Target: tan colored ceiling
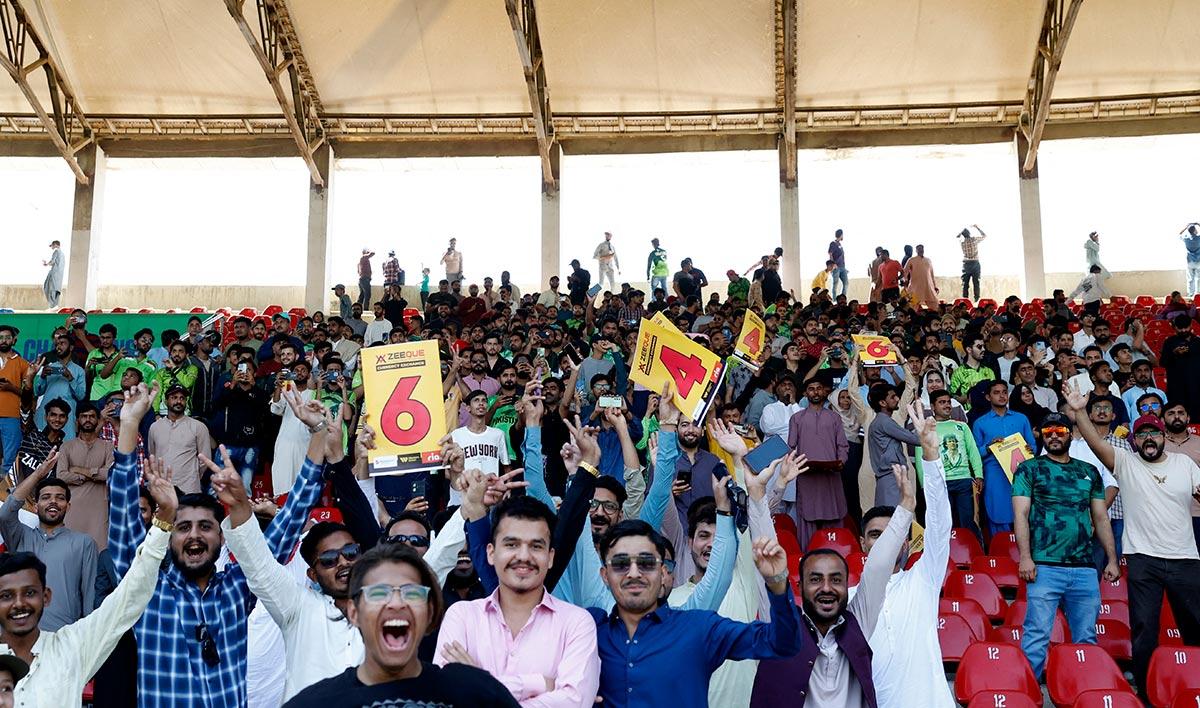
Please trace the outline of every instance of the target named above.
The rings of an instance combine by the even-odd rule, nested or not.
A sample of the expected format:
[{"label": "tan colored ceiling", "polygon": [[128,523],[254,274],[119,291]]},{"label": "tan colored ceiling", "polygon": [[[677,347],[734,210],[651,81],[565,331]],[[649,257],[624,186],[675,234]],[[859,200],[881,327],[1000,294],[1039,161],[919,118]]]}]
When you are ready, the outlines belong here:
[{"label": "tan colored ceiling", "polygon": [[[774,108],[774,0],[537,0],[552,109],[564,113]],[[1024,93],[1042,17],[1043,0],[799,0],[798,105],[813,106],[1020,100]],[[326,112],[416,114],[529,112],[528,100],[503,0],[287,0]],[[279,106],[221,0],[22,0],[44,32],[86,111],[91,114],[278,114]],[[1200,79],[1200,2],[1190,0],[1086,0],[1071,38],[1054,96],[1075,97],[1196,89]],[[0,112],[26,113],[30,110],[13,83],[0,76]],[[247,0],[246,12],[255,26],[253,0]]]}]

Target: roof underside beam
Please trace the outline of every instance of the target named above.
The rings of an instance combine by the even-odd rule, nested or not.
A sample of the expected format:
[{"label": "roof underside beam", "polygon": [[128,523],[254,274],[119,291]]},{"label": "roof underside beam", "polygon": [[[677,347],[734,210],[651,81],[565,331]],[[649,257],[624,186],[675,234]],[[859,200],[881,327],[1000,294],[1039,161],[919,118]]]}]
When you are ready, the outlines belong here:
[{"label": "roof underside beam", "polygon": [[794,187],[797,182],[796,103],[797,72],[797,0],[776,0],[776,103],[782,114],[780,181],[786,186]]},{"label": "roof underside beam", "polygon": [[555,138],[542,50],[536,16],[534,0],[505,0],[506,10],[513,30],[526,84],[529,94],[533,125],[542,166],[543,192],[551,195],[557,191],[557,171],[551,158],[552,148]]},{"label": "roof underside beam", "polygon": [[[227,8],[242,33],[271,86],[281,110],[289,132],[309,170],[312,182],[319,186],[324,186],[324,181],[313,154],[327,140],[321,117],[321,102],[287,9],[285,0],[254,0],[257,7],[257,31],[251,27],[243,12],[244,0],[225,0]],[[285,88],[282,78],[286,73],[288,84]]]},{"label": "roof underside beam", "polygon": [[1050,111],[1053,88],[1072,29],[1084,0],[1047,0],[1042,29],[1040,34],[1024,103],[1018,125],[1028,142],[1029,147],[1022,170],[1029,174],[1034,168],[1041,139]]},{"label": "roof underside beam", "polygon": [[[94,139],[91,125],[80,107],[72,89],[19,0],[0,0],[0,32],[3,36],[4,51],[0,53],[0,63],[21,90],[47,136],[82,185],[90,181],[74,155]],[[48,111],[30,82],[30,76],[40,68],[45,73],[50,104]]]}]

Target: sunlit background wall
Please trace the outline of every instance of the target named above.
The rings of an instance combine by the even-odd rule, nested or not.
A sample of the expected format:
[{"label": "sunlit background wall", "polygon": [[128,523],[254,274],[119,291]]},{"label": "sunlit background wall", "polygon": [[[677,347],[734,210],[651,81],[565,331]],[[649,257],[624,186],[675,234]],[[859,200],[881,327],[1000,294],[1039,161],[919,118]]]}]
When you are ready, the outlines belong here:
[{"label": "sunlit background wall", "polygon": [[60,240],[65,254],[69,253],[71,229],[74,176],[61,158],[1,157],[0,162],[0,240],[3,244],[4,257],[0,259],[0,283],[15,284],[41,284],[47,271],[41,264],[50,255],[49,242]]}]

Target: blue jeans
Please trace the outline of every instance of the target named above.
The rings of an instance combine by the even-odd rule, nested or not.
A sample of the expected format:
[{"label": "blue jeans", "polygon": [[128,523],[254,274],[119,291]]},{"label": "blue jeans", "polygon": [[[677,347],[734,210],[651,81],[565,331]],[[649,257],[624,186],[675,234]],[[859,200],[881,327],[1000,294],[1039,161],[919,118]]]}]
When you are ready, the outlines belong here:
[{"label": "blue jeans", "polygon": [[653,293],[655,289],[659,288],[663,289],[665,294],[668,296],[672,295],[671,291],[667,289],[667,280],[666,276],[652,276],[650,279],[650,292],[648,293],[649,299],[653,299]]},{"label": "blue jeans", "polygon": [[1040,679],[1043,672],[1049,641],[1057,610],[1062,605],[1066,616],[1073,643],[1095,644],[1095,626],[1100,606],[1100,590],[1095,570],[1091,567],[1066,567],[1037,565],[1036,581],[1027,585],[1028,604],[1023,628],[1022,647],[1035,675]]},{"label": "blue jeans", "polygon": [[2,449],[2,469],[5,475],[10,472],[18,454],[23,438],[20,418],[0,417],[0,449]]},{"label": "blue jeans", "polygon": [[[252,495],[252,489],[253,479],[259,468],[259,448],[251,446],[247,447],[225,446],[234,467],[241,475],[247,492]],[[214,457],[214,462],[219,465],[225,464],[222,457],[219,446]]]},{"label": "blue jeans", "polygon": [[946,482],[947,491],[951,507],[952,523],[954,527],[960,527],[969,530],[982,544],[983,540],[979,529],[975,521],[975,508],[973,486],[972,479],[959,479]]},{"label": "blue jeans", "polygon": [[[846,294],[848,287],[848,270],[843,267],[836,267],[831,273],[831,296],[836,299],[839,293]],[[839,282],[841,286],[839,291]]]}]

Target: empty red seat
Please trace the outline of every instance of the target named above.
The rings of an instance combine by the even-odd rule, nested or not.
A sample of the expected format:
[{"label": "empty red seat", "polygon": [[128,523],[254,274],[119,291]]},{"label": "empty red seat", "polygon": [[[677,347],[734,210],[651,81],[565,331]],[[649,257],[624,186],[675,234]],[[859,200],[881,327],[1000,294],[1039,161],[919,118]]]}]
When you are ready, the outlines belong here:
[{"label": "empty red seat", "polygon": [[938,636],[943,662],[956,663],[960,661],[967,647],[979,639],[965,619],[958,615],[942,613],[938,618]]},{"label": "empty red seat", "polygon": [[821,529],[813,533],[805,550],[809,551],[826,548],[834,550],[846,558],[851,554],[861,550],[857,540],[852,532],[845,528],[838,527]]},{"label": "empty red seat", "polygon": [[1130,619],[1128,602],[1117,600],[1106,601],[1102,600],[1099,613],[1098,618],[1103,619],[1114,619],[1130,626]]},{"label": "empty red seat", "polygon": [[942,598],[939,602],[939,614],[952,614],[963,618],[971,628],[976,639],[981,641],[988,640],[988,630],[990,626],[990,620],[978,602],[970,599]]},{"label": "empty red seat", "polygon": [[848,582],[850,586],[858,585],[866,560],[866,555],[860,552],[853,552],[846,559],[848,570]]},{"label": "empty red seat", "polygon": [[949,598],[963,598],[972,599],[978,602],[990,619],[999,619],[1003,614],[1006,604],[997,585],[989,576],[979,573],[973,573],[965,571],[954,571],[947,576],[943,589],[943,596]]},{"label": "empty red seat", "polygon": [[1098,619],[1095,628],[1097,645],[1103,649],[1114,659],[1120,661],[1128,661],[1132,659],[1131,634],[1129,626],[1112,619]]},{"label": "empty red seat", "polygon": [[1002,624],[991,628],[988,633],[987,641],[993,642],[1010,644],[1014,646],[1020,647],[1023,629],[1021,625]]},{"label": "empty red seat", "polygon": [[253,319],[255,319],[258,315],[257,309],[250,307],[246,307],[240,311],[239,315]]},{"label": "empty red seat", "polygon": [[[1070,641],[1069,629],[1063,611],[1060,609],[1056,611],[1055,620],[1052,626],[1050,640],[1051,644],[1059,644]],[[1004,617],[1004,624],[1023,627],[1027,606],[1027,600],[1014,600],[1008,608]]]},{"label": "empty red seat", "polygon": [[1135,694],[1129,691],[1105,690],[1092,690],[1081,693],[1070,708],[1143,708],[1143,704]]},{"label": "empty red seat", "polygon": [[776,514],[772,516],[777,535],[786,535],[797,536],[797,530],[795,520],[789,514]]},{"label": "empty red seat", "polygon": [[111,309],[111,313],[116,314],[120,314],[128,312],[127,308],[121,307],[115,307]]},{"label": "empty red seat", "polygon": [[1028,662],[1019,648],[1006,644],[986,642],[978,642],[969,646],[963,654],[954,681],[955,698],[961,703],[966,703],[980,692],[990,690],[1022,692],[1039,706],[1041,702],[1041,690]]},{"label": "empty red seat", "polygon": [[1123,577],[1115,581],[1111,582],[1101,578],[1100,583],[1100,594],[1102,602],[1117,600],[1117,601],[1128,602],[1128,595],[1127,580]]},{"label": "empty red seat", "polygon": [[1177,692],[1169,708],[1197,708],[1200,704],[1200,689],[1187,688]]},{"label": "empty red seat", "polygon": [[966,708],[1041,708],[1040,700],[1036,703],[1026,694],[1016,691],[1000,691],[986,690],[974,695],[968,704]]},{"label": "empty red seat", "polygon": [[1008,557],[1012,559],[1014,563],[1019,563],[1020,559],[1016,541],[1015,534],[1011,532],[1002,532],[993,536],[988,548],[988,556]]},{"label": "empty red seat", "polygon": [[980,556],[972,559],[970,566],[971,572],[987,574],[1001,588],[1017,588],[1020,584],[1018,572],[1018,565],[1006,556]]},{"label": "empty red seat", "polygon": [[971,563],[972,559],[984,555],[982,548],[976,536],[968,530],[963,528],[953,528],[950,533],[949,556],[953,563],[962,568],[967,568]]},{"label": "empty red seat", "polygon": [[1092,644],[1061,644],[1050,648],[1046,662],[1046,683],[1050,699],[1057,708],[1069,708],[1084,691],[1094,690],[1130,692],[1130,686],[1113,660],[1102,648]]},{"label": "empty red seat", "polygon": [[1154,708],[1167,708],[1179,693],[1187,689],[1200,689],[1200,647],[1158,647],[1151,656],[1147,677],[1147,693]]},{"label": "empty red seat", "polygon": [[262,315],[269,317],[283,312],[282,306],[276,304],[272,304],[267,306],[264,310]]},{"label": "empty red seat", "polygon": [[1143,295],[1138,295],[1135,300],[1136,305],[1144,307],[1151,307],[1157,304],[1155,299],[1153,296]]},{"label": "empty red seat", "polygon": [[192,314],[200,314],[205,313],[206,309],[203,307],[193,307],[189,312]]}]

